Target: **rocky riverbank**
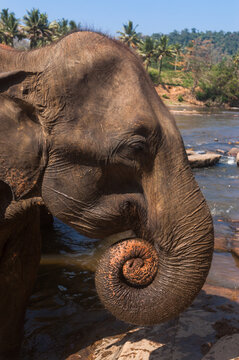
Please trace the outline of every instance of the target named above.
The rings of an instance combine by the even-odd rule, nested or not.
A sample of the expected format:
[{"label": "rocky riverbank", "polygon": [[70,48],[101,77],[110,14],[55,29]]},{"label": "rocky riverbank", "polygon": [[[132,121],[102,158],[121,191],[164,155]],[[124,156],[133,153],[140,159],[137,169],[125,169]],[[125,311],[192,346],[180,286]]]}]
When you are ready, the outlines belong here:
[{"label": "rocky riverbank", "polygon": [[[171,106],[180,106],[178,105],[186,106],[194,106],[203,107],[207,106],[208,108],[208,103],[206,106],[205,102],[197,100],[195,96],[192,93],[191,89],[178,85],[177,86],[162,84],[158,84],[160,85],[155,86],[155,88],[158,94],[165,103],[166,105]],[[227,104],[224,104],[220,106],[224,108],[229,108],[231,107]]]},{"label": "rocky riverbank", "polygon": [[192,94],[190,89],[181,86],[161,85],[161,84],[155,87],[155,88],[158,94],[165,103],[167,105],[174,105],[192,106],[197,106],[201,107],[206,105],[202,102],[197,100],[196,99]]},{"label": "rocky riverbank", "polygon": [[229,157],[235,158],[235,165],[236,163],[238,167],[239,165],[239,148],[233,148],[227,152],[219,149],[217,150],[218,154],[210,151],[206,152],[197,152],[190,149],[187,149],[186,151],[191,168],[196,168],[209,167],[214,165],[218,163],[222,156],[223,155]]},{"label": "rocky riverbank", "polygon": [[167,360],[171,359],[184,360],[214,360],[239,359],[239,290],[216,287],[207,283],[203,288],[199,295],[191,306],[177,318],[167,323],[151,327],[137,327],[124,324],[110,317],[106,323],[100,324],[98,328],[90,329],[89,336],[93,341],[86,341],[86,345],[74,354],[67,356],[67,360],[85,359],[94,360]]}]

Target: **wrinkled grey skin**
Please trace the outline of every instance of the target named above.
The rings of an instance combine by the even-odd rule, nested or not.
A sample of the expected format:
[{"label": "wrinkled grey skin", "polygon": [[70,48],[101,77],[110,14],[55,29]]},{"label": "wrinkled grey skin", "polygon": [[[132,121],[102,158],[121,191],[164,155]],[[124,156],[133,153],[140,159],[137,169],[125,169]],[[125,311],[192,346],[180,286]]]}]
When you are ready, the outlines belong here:
[{"label": "wrinkled grey skin", "polygon": [[[157,95],[150,80],[137,56],[121,44],[97,33],[82,32],[71,34],[52,46],[29,52],[0,50],[1,71],[0,76],[0,178],[12,195],[5,199],[4,191],[0,193],[0,201],[6,204],[2,209],[2,225],[8,208],[22,202],[35,208],[42,199],[51,213],[86,236],[101,239],[116,233],[131,230],[137,238],[115,244],[107,251],[99,263],[96,278],[96,287],[102,301],[109,310],[120,319],[137,324],[154,324],[175,317],[191,303],[203,285],[210,266],[213,246],[213,228],[210,213],[189,166],[180,134],[171,115]],[[0,335],[12,332],[5,324],[0,324]],[[12,288],[8,288],[5,281],[2,289],[12,297]],[[29,294],[36,271],[26,285]],[[5,352],[9,346],[2,344],[0,339],[0,346]],[[6,303],[0,309],[0,314],[6,311]],[[20,263],[23,270],[27,264]],[[12,223],[17,224],[12,216]],[[8,237],[4,241],[8,245]]]}]

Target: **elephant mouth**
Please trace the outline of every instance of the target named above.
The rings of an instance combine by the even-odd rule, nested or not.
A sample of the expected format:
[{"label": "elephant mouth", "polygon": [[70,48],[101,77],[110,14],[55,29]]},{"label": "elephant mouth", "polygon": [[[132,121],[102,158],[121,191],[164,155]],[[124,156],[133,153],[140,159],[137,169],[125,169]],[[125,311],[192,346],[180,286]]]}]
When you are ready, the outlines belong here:
[{"label": "elephant mouth", "polygon": [[133,230],[127,230],[122,232],[111,234],[111,235],[104,238],[103,242],[110,245],[113,244],[122,240],[127,240],[136,238],[136,235]]}]

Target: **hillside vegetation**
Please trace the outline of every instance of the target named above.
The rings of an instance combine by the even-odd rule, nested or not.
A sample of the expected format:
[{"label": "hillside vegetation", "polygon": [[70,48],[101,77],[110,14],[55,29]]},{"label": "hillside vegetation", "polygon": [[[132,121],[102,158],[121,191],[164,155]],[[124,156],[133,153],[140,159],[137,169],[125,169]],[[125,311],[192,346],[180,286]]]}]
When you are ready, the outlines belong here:
[{"label": "hillside vegetation", "polygon": [[[239,32],[210,31],[202,32],[204,31],[199,31],[194,28],[190,30],[186,29],[179,31],[175,30],[167,35],[169,40],[169,44],[173,44],[178,43],[184,48],[190,46],[191,42],[199,39],[202,41],[210,41],[213,46],[213,49],[216,56],[220,56],[229,55],[234,56],[239,50]],[[156,39],[160,39],[163,34],[157,33],[152,34],[152,38]]]}]

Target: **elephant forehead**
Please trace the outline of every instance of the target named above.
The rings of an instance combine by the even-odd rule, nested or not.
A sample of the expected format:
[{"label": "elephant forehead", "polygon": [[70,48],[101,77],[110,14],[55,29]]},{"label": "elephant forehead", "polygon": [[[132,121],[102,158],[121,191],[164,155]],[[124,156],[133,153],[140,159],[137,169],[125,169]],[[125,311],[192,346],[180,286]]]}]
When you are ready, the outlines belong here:
[{"label": "elephant forehead", "polygon": [[75,95],[78,87],[82,91],[81,96],[87,93],[88,96],[89,89],[93,89],[94,95],[97,91],[97,88],[100,88],[100,92],[115,90],[119,87],[124,87],[125,92],[130,91],[135,82],[137,77],[144,77],[145,73],[140,60],[131,51],[120,44],[107,38],[101,37],[95,41],[94,36],[87,35],[92,37],[92,41],[85,42],[79,41],[69,36],[64,41],[54,48],[54,53],[49,66],[47,68],[46,79],[49,84],[49,78],[53,78],[51,86],[55,88],[59,87],[59,91],[72,91]]},{"label": "elephant forehead", "polygon": [[155,147],[161,137],[161,130],[160,125],[149,118],[138,117],[127,119],[115,119],[115,121],[105,119],[98,121],[94,121],[94,118],[83,121],[81,119],[73,124],[72,123],[70,132],[64,131],[64,127],[57,128],[51,139],[52,148],[60,151],[59,156],[67,157],[67,153],[70,157],[74,153],[85,157],[96,152],[102,156],[106,156],[111,150],[115,149],[122,144],[131,144],[131,142],[143,141],[146,140],[149,146],[153,142]]}]

